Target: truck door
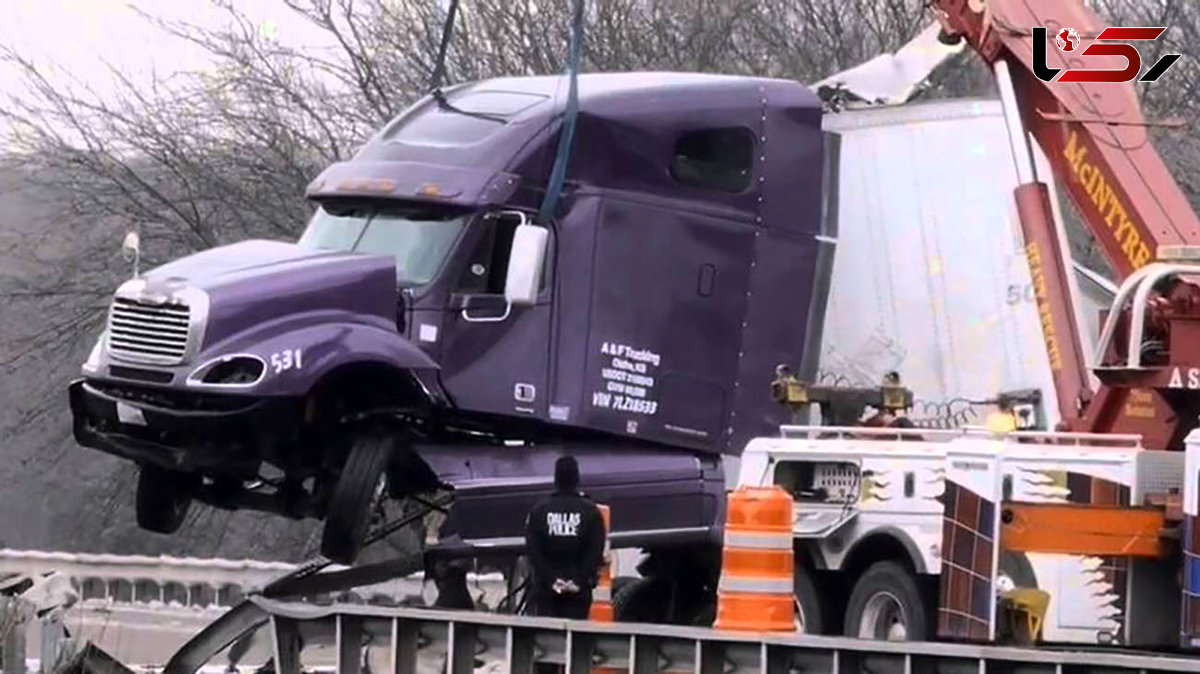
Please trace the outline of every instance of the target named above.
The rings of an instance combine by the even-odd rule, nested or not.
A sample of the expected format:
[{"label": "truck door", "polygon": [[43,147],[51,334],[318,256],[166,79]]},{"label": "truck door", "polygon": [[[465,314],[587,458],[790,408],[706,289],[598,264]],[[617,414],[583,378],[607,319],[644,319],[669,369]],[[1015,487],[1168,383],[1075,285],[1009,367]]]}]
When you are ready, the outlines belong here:
[{"label": "truck door", "polygon": [[[546,389],[551,308],[549,280],[551,264],[547,261],[537,302],[534,306],[508,307],[504,293],[508,263],[514,235],[521,218],[510,214],[487,214],[476,223],[464,244],[465,253],[450,272],[454,274],[443,331],[441,359],[443,384],[459,408],[476,412],[543,417],[547,396]],[[553,240],[546,260],[552,259]]]}]

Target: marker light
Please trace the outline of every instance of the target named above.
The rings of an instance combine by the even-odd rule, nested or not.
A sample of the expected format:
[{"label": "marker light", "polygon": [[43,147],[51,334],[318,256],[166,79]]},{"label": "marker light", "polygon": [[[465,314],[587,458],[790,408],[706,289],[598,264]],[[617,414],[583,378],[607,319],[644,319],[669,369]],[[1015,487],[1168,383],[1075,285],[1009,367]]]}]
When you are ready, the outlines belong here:
[{"label": "marker light", "polygon": [[350,179],[339,182],[336,189],[340,191],[369,192],[374,193],[387,194],[393,192],[396,186],[394,182],[390,180],[380,179]]}]

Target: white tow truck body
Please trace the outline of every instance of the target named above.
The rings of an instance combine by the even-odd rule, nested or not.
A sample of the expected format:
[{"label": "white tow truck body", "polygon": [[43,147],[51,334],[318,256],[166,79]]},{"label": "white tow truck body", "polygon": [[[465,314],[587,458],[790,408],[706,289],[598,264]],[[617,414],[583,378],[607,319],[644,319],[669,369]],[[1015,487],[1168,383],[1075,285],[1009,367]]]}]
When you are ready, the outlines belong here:
[{"label": "white tow truck body", "polygon": [[[779,485],[795,496],[798,565],[826,574],[862,568],[862,558],[905,550],[904,564],[917,576],[936,577],[937,596],[925,610],[936,615],[936,638],[995,641],[999,626],[998,595],[1015,587],[1040,589],[1050,595],[1041,638],[1050,643],[1153,646],[1178,643],[1180,589],[1177,555],[1162,560],[1006,551],[1000,536],[1005,503],[1047,503],[1142,506],[1147,495],[1183,489],[1185,453],[1144,450],[1135,436],[1023,432],[999,434],[976,428],[947,431],[787,426],[778,437],[758,438],[749,443],[740,462],[739,486]],[[856,578],[845,578],[851,588]]]}]

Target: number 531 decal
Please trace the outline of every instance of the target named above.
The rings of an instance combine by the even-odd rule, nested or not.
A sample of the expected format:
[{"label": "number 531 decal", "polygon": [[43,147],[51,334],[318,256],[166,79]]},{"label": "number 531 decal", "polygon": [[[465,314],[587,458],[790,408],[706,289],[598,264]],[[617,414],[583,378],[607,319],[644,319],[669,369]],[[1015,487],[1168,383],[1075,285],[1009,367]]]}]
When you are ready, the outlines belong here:
[{"label": "number 531 decal", "polygon": [[292,369],[300,369],[302,366],[302,349],[290,349],[271,354],[270,361],[275,373],[278,374],[284,371]]}]

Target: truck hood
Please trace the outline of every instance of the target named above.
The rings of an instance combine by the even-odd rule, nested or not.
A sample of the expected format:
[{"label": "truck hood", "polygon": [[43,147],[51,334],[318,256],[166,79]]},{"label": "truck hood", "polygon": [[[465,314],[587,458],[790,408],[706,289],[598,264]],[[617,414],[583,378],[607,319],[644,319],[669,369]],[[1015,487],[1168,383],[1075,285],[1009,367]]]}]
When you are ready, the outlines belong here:
[{"label": "truck hood", "polygon": [[201,351],[252,329],[264,330],[281,321],[291,324],[334,320],[373,324],[395,330],[397,287],[395,263],[391,257],[372,255],[310,250],[293,243],[262,240],[251,240],[210,249],[165,264],[146,273],[138,280],[128,283],[118,294],[137,297],[172,294],[181,287],[203,291],[204,299],[199,318],[204,324]]},{"label": "truck hood", "polygon": [[367,256],[329,251],[313,251],[293,243],[265,240],[250,240],[205,250],[167,263],[143,274],[152,287],[155,281],[177,280],[193,287],[208,290],[252,276],[262,276],[301,268],[313,270],[332,264],[343,264],[348,260],[360,261]]}]

